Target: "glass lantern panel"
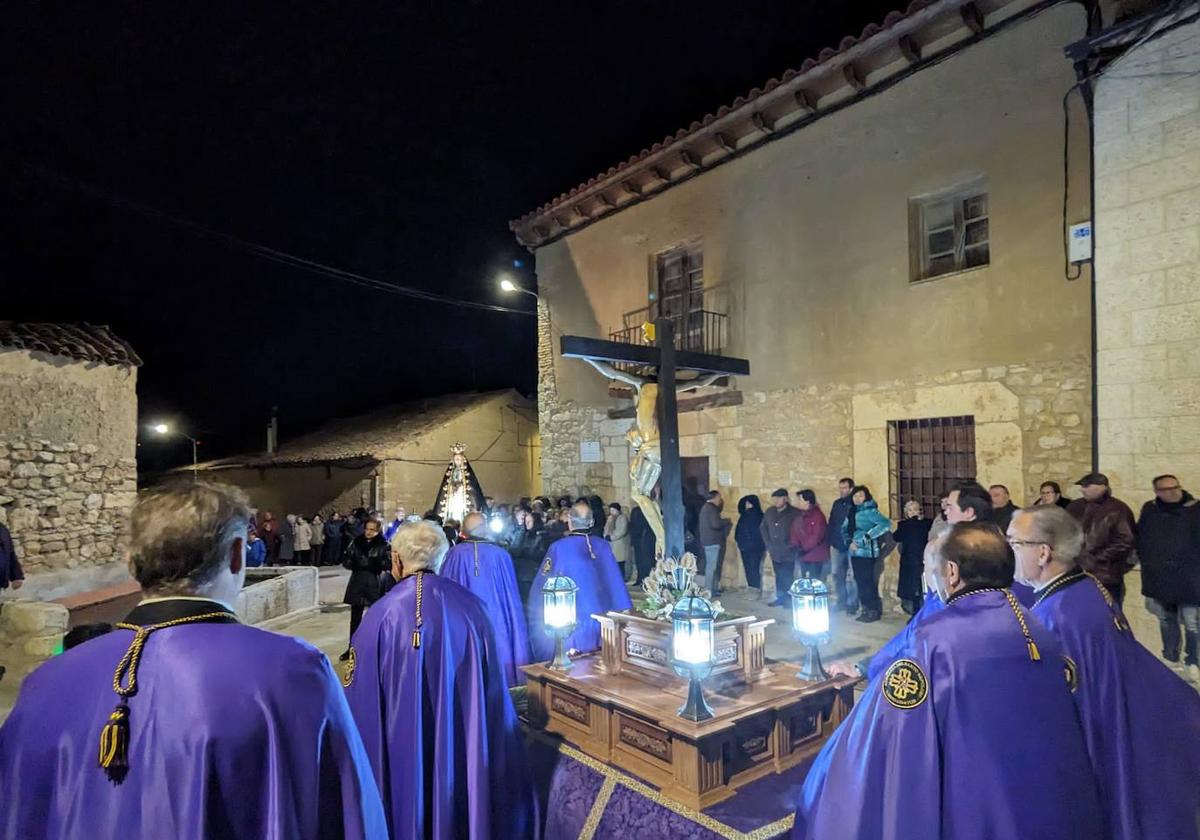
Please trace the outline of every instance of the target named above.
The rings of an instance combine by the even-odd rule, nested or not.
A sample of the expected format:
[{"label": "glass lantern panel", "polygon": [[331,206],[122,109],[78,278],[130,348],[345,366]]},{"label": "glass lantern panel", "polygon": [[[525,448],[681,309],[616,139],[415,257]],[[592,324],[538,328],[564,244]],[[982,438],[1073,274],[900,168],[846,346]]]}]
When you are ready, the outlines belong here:
[{"label": "glass lantern panel", "polygon": [[546,625],[552,628],[565,628],[575,623],[576,607],[576,591],[558,591],[556,592],[544,592],[545,621]]},{"label": "glass lantern panel", "polygon": [[673,654],[676,661],[691,664],[706,664],[712,661],[713,643],[713,623],[711,619],[674,619]]},{"label": "glass lantern panel", "polygon": [[793,625],[795,630],[803,636],[816,636],[823,635],[829,632],[828,598],[824,595],[806,595],[793,598]]}]

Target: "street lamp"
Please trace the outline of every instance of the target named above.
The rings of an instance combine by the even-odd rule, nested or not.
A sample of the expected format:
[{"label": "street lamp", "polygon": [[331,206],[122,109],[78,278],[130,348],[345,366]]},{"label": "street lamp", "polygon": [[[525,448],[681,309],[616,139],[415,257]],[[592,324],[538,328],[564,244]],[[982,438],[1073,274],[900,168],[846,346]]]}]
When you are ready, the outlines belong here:
[{"label": "street lamp", "polygon": [[[191,441],[193,458],[193,481],[198,480],[197,469],[198,460],[197,455],[198,440],[182,432],[175,430],[175,433]],[[165,436],[172,433],[172,429],[167,423],[159,422],[150,426],[151,430],[157,434]]]},{"label": "street lamp", "polygon": [[531,296],[536,300],[538,299],[537,294],[528,290],[522,288],[515,284],[508,276],[503,276],[499,283],[501,290],[507,293],[517,292]]},{"label": "street lamp", "polygon": [[798,675],[799,679],[807,681],[820,681],[828,679],[829,675],[823,668],[819,654],[818,645],[829,641],[829,621],[828,590],[823,581],[811,579],[795,580],[789,591],[792,601],[792,618],[793,628],[806,648],[805,664]]},{"label": "street lamp", "polygon": [[677,711],[680,717],[695,722],[711,719],[715,714],[704,699],[701,688],[701,680],[711,674],[714,654],[713,626],[715,615],[710,602],[697,596],[687,596],[678,601],[671,613],[673,625],[672,644],[672,661],[677,673],[690,679],[686,703]]},{"label": "street lamp", "polygon": [[555,652],[553,660],[547,666],[550,670],[569,671],[574,665],[564,650],[564,640],[572,634],[577,626],[576,617],[576,594],[579,588],[570,577],[556,576],[547,579],[542,588],[544,612],[544,623],[547,628],[547,632],[555,637]]}]

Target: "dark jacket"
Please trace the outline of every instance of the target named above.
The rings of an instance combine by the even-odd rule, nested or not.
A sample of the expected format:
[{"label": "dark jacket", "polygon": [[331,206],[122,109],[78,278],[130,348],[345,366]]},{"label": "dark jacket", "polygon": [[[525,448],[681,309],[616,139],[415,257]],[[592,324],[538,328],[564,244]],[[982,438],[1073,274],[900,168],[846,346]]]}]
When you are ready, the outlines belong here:
[{"label": "dark jacket", "polygon": [[993,508],[991,521],[999,527],[1002,532],[1006,533],[1014,513],[1021,509],[1010,500],[1008,504],[1000,508]]},{"label": "dark jacket", "polygon": [[900,546],[901,556],[900,560],[901,564],[923,566],[924,552],[933,523],[930,519],[920,517],[918,518],[906,518],[899,523],[893,534],[893,538]]},{"label": "dark jacket", "polygon": [[845,553],[848,549],[848,541],[845,526],[846,521],[853,508],[853,502],[850,496],[837,498],[833,503],[829,514],[826,540],[831,547]]},{"label": "dark jacket", "polygon": [[1107,586],[1114,586],[1120,583],[1124,575],[1133,567],[1132,556],[1137,544],[1134,517],[1129,507],[1108,492],[1095,502],[1082,498],[1074,500],[1066,510],[1082,524],[1085,540],[1083,552],[1079,559],[1080,565]]},{"label": "dark jacket", "polygon": [[772,562],[781,564],[794,561],[798,556],[798,550],[790,544],[791,525],[799,511],[788,503],[781,509],[771,506],[764,512],[760,532],[769,552]]},{"label": "dark jacket", "polygon": [[7,589],[13,581],[24,579],[23,571],[8,528],[0,523],[0,589]]},{"label": "dark jacket", "polygon": [[824,563],[830,559],[827,532],[828,523],[823,512],[817,505],[811,505],[808,510],[799,510],[792,523],[789,536],[790,543],[798,550],[800,563]]},{"label": "dark jacket", "polygon": [[634,506],[630,514],[629,533],[634,557],[640,566],[648,567],[653,558],[656,545],[656,537],[640,506]]},{"label": "dark jacket", "polygon": [[741,498],[738,503],[739,517],[734,534],[734,538],[741,554],[760,555],[767,549],[761,531],[763,513],[757,496],[748,495]]},{"label": "dark jacket", "polygon": [[380,534],[370,540],[364,535],[356,538],[347,545],[343,555],[342,565],[352,571],[345,591],[343,602],[352,605],[368,606],[376,601],[382,594],[380,575],[391,568],[391,554],[390,547]]},{"label": "dark jacket", "polygon": [[721,516],[721,511],[713,504],[706,502],[701,509],[699,516],[698,538],[702,546],[716,545],[723,546],[732,527],[731,521]]},{"label": "dark jacket", "polygon": [[1137,522],[1137,548],[1142,570],[1142,591],[1146,596],[1168,605],[1200,604],[1200,505],[1186,492],[1181,503],[1172,506],[1156,499],[1144,504]]}]

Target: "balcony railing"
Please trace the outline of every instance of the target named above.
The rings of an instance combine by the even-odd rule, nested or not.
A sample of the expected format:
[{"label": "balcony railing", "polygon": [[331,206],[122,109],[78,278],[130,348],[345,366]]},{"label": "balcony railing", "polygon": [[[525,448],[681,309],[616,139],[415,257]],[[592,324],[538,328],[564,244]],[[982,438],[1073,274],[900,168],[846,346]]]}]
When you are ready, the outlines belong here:
[{"label": "balcony railing", "polygon": [[[697,352],[720,355],[728,346],[728,319],[726,314],[704,310],[696,310],[666,317],[668,317],[674,329],[674,345],[677,350]],[[626,326],[610,332],[610,339],[617,342],[640,345],[647,345],[641,324],[651,320],[649,308],[626,314],[625,318]]]}]

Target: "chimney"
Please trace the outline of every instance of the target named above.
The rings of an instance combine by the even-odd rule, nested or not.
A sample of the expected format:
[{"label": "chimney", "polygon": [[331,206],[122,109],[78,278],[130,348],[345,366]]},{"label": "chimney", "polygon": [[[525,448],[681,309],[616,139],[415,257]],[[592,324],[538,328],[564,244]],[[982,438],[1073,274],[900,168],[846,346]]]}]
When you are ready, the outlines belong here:
[{"label": "chimney", "polygon": [[278,406],[272,406],[270,419],[267,428],[267,453],[272,454],[276,452],[278,445]]}]

